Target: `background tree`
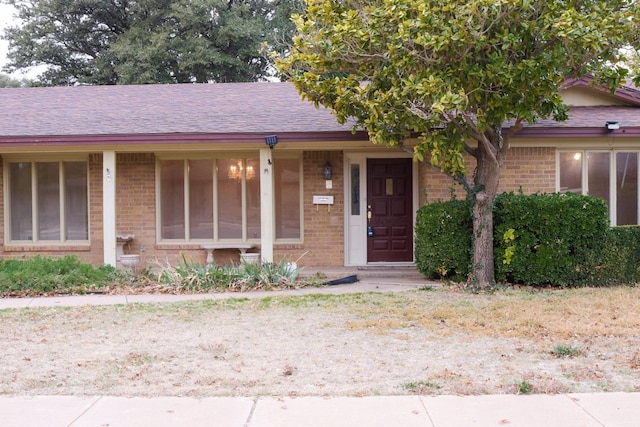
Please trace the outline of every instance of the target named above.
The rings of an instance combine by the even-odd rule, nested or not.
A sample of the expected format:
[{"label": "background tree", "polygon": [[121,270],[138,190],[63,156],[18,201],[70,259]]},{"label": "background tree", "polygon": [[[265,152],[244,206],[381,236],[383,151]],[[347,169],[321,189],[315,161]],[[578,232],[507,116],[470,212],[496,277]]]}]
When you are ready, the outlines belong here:
[{"label": "background tree", "polygon": [[30,85],[30,80],[26,79],[17,79],[5,74],[0,74],[0,88],[14,88],[28,86]]},{"label": "background tree", "polygon": [[45,64],[48,68],[38,77],[38,83],[44,85],[171,83],[182,82],[220,82],[265,80],[277,74],[272,62],[261,50],[266,46],[280,52],[291,44],[291,35],[295,27],[289,18],[292,11],[301,10],[301,0],[0,0],[14,6],[22,23],[6,29],[3,38],[9,41],[9,63],[5,70],[9,72]]},{"label": "background tree", "polygon": [[[631,40],[639,9],[633,1],[574,0],[564,1],[498,0],[308,0],[306,14],[294,17],[298,31],[291,54],[279,62],[279,68],[288,75],[305,98],[330,108],[341,123],[354,118],[357,126],[366,129],[373,143],[402,147],[409,137],[418,136],[417,144],[410,151],[418,162],[426,159],[463,185],[473,202],[473,262],[470,279],[475,286],[494,285],[492,205],[499,185],[500,171],[509,147],[509,139],[526,122],[532,123],[543,116],[565,121],[568,112],[558,92],[567,78],[594,75],[614,89],[625,76],[626,70],[616,66],[620,47]],[[472,172],[465,171],[463,152],[473,157],[476,164]]]}]

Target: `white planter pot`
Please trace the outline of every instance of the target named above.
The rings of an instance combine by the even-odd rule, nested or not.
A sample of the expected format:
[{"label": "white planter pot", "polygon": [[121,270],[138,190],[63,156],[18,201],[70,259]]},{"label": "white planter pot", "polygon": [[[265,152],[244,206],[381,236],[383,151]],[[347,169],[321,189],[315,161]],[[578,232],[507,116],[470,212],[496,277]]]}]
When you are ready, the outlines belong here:
[{"label": "white planter pot", "polygon": [[261,262],[260,253],[241,253],[240,255],[242,262],[247,263],[257,263]]},{"label": "white planter pot", "polygon": [[139,263],[140,255],[138,254],[124,254],[120,256],[120,262],[123,267],[134,269]]}]

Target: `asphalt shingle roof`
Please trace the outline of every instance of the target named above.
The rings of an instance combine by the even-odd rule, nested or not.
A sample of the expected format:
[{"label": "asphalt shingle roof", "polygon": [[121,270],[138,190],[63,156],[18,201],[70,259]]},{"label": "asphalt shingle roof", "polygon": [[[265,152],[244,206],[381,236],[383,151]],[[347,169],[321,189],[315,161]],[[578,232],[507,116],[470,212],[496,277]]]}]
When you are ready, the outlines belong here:
[{"label": "asphalt shingle roof", "polygon": [[572,107],[569,113],[569,119],[564,122],[557,122],[550,118],[541,120],[533,125],[526,125],[529,127],[548,127],[575,128],[604,127],[607,121],[618,121],[621,126],[634,127],[640,127],[640,108],[633,106],[593,106],[591,107]]},{"label": "asphalt shingle roof", "polygon": [[234,83],[229,84],[189,84],[15,88],[0,89],[0,136],[148,134],[202,133],[301,132],[318,132],[351,131],[351,126],[339,124],[326,108],[315,108],[313,104],[303,100],[291,83]]},{"label": "asphalt shingle roof", "polygon": [[[0,89],[0,138],[58,136],[219,134],[223,135],[259,133],[303,133],[307,134],[332,132],[351,133],[352,125],[340,125],[328,110],[303,100],[291,83],[230,83],[226,84],[192,84],[13,88]],[[553,129],[563,132],[590,129],[599,132],[604,129],[606,121],[618,121],[627,136],[640,135],[640,108],[636,105],[625,106],[575,107],[570,110],[570,120],[560,123],[547,119],[526,126],[518,135],[526,136],[527,132],[538,132],[544,136]]]}]

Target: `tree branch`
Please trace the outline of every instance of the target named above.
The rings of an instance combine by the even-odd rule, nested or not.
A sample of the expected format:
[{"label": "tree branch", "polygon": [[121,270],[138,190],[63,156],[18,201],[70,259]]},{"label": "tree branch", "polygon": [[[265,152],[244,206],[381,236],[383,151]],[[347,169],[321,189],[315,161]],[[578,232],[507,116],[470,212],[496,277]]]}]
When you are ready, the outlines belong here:
[{"label": "tree branch", "polygon": [[523,128],[523,123],[522,125],[523,118],[519,118],[515,121],[514,125],[509,128],[507,136],[510,137],[514,136],[515,134]]},{"label": "tree branch", "polygon": [[403,141],[401,141],[398,143],[398,147],[405,152],[409,154],[413,155],[414,153],[413,149],[410,148],[405,146]]}]

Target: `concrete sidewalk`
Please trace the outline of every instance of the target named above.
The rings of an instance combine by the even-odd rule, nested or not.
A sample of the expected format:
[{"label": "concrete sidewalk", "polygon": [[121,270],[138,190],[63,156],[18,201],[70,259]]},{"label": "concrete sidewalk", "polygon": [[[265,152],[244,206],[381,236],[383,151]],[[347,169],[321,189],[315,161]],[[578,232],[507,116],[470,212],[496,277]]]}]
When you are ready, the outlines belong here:
[{"label": "concrete sidewalk", "polygon": [[178,295],[166,294],[140,294],[106,295],[94,294],[67,296],[14,298],[0,298],[0,310],[7,309],[32,308],[37,307],[68,307],[90,305],[108,305],[146,303],[168,303],[195,300],[208,300],[238,298],[262,298],[270,296],[320,294],[338,294],[362,292],[397,292],[416,289],[426,286],[441,286],[435,282],[430,282],[424,279],[410,277],[406,278],[399,277],[397,278],[366,278],[355,283],[331,286],[309,287],[290,290],[210,293],[202,294],[182,294]]},{"label": "concrete sidewalk", "polygon": [[161,426],[272,427],[414,427],[516,426],[529,427],[631,427],[640,425],[640,393],[611,393],[605,394],[531,395],[526,396],[506,395],[472,396],[427,396],[321,397],[279,398],[218,397],[197,399],[174,397],[152,398],[45,396],[29,397],[0,397],[0,425],[7,427],[82,427]]}]

